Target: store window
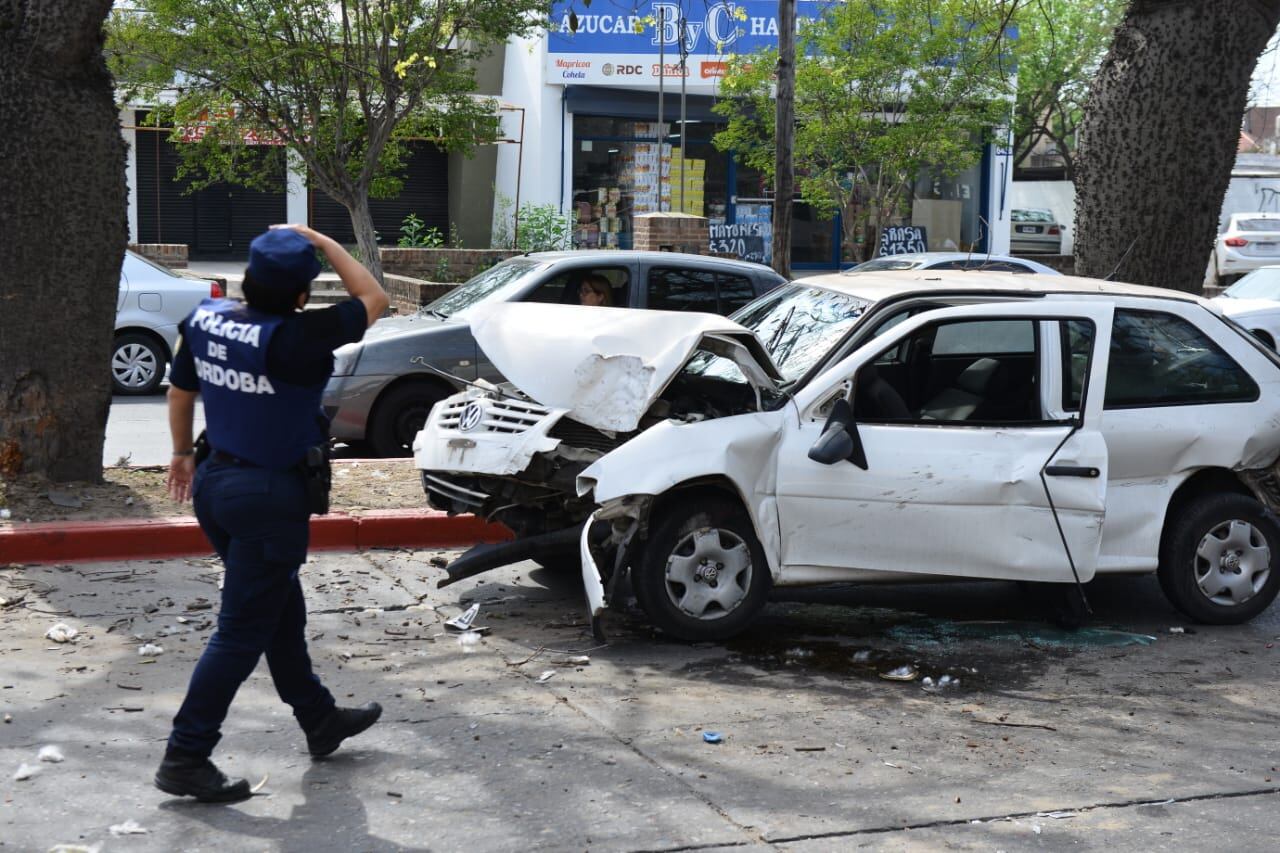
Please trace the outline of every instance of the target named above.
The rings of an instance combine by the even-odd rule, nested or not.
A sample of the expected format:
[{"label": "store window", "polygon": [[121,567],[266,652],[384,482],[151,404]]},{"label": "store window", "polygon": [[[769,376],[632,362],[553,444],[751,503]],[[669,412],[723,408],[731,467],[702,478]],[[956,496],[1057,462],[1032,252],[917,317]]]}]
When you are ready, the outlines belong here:
[{"label": "store window", "polygon": [[684,150],[680,146],[679,125],[608,117],[574,115],[573,188],[573,211],[576,219],[575,246],[579,248],[629,248],[633,247],[634,216],[661,210],[685,212],[723,222],[729,202],[728,183],[729,157],[715,149],[710,140],[719,127],[689,119]]}]

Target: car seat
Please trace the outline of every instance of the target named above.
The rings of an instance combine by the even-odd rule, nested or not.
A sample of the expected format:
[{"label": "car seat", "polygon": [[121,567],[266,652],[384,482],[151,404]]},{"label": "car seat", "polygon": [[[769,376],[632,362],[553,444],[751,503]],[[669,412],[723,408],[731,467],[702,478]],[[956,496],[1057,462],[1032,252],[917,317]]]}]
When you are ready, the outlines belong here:
[{"label": "car seat", "polygon": [[904,421],[911,420],[911,413],[903,398],[893,386],[882,377],[874,365],[868,363],[859,371],[855,398],[856,402],[855,415],[859,420],[874,421],[888,420],[895,421]]},{"label": "car seat", "polygon": [[963,370],[948,387],[939,392],[922,407],[920,414],[921,420],[961,421],[969,419],[990,397],[1001,394],[1007,381],[1005,370],[999,361],[993,358],[985,357],[975,361]]}]

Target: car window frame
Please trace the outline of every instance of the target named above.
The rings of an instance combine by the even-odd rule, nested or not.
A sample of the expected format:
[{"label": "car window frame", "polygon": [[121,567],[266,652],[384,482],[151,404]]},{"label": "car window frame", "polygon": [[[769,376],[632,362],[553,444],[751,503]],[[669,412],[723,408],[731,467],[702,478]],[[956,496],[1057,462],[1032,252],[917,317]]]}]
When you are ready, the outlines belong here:
[{"label": "car window frame", "polygon": [[[1116,305],[1110,341],[1115,342],[1115,323],[1122,313],[1139,314],[1156,314],[1186,323],[1206,339],[1221,356],[1227,358],[1248,380],[1252,387],[1251,395],[1233,398],[1195,399],[1133,403],[1113,403],[1107,399],[1107,384],[1110,380],[1113,363],[1109,363],[1103,389],[1103,412],[1211,405],[1227,405],[1255,403],[1261,397],[1261,385],[1253,373],[1216,340],[1212,334],[1191,319],[1174,312],[1146,307],[1136,307]],[[1063,379],[1059,403],[1065,413],[1079,412],[1079,403],[1068,400],[1068,394],[1072,393],[1070,364],[1071,350],[1068,341],[1067,321],[1062,321],[1059,331],[1061,367]],[[1241,328],[1236,331],[1257,349],[1266,353],[1266,347]],[[1280,368],[1280,359],[1273,353],[1267,357]]]}]

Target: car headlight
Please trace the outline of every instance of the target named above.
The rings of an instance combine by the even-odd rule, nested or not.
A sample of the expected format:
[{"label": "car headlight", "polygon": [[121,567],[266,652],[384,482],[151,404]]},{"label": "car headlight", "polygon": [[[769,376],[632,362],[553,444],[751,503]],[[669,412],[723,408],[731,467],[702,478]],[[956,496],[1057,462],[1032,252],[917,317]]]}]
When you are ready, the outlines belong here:
[{"label": "car headlight", "polygon": [[361,344],[351,343],[340,347],[334,351],[334,367],[332,375],[336,377],[352,375],[358,362],[362,348]]}]

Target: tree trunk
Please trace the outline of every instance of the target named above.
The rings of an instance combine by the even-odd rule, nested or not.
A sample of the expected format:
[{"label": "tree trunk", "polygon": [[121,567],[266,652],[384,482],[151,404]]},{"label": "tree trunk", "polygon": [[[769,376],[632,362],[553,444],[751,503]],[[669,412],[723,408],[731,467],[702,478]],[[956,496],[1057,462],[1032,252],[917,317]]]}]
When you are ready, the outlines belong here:
[{"label": "tree trunk", "polygon": [[0,4],[0,336],[0,474],[41,473],[55,480],[101,480],[104,434],[111,393],[108,366],[120,272],[128,234],[126,216],[125,148],[113,99],[113,86],[102,55],[102,27],[113,0],[26,0]]},{"label": "tree trunk", "polygon": [[377,237],[369,206],[367,193],[361,193],[345,201],[352,223],[361,262],[374,276],[379,282],[383,283],[383,274]]},{"label": "tree trunk", "polygon": [[1181,2],[1177,0],[1133,0],[1094,82],[1081,126],[1076,161],[1076,270],[1081,274],[1198,292],[1202,286],[1232,168],[1251,79],[1258,58],[1280,21],[1280,0]]},{"label": "tree trunk", "polygon": [[775,128],[775,189],[772,222],[773,255],[772,266],[781,276],[791,278],[790,251],[794,185],[793,162],[795,76],[795,46],[796,12],[795,0],[778,0],[778,27],[779,31]]}]

